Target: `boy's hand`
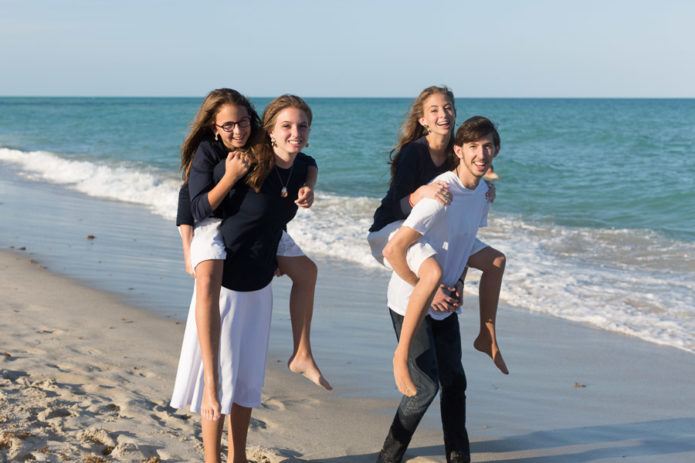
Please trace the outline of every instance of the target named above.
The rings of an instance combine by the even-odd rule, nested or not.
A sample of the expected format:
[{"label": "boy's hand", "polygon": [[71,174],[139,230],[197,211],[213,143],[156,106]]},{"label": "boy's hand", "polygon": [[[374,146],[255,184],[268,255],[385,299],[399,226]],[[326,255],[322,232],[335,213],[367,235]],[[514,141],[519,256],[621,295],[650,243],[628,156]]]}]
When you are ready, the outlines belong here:
[{"label": "boy's hand", "polygon": [[459,299],[456,292],[456,288],[443,284],[441,284],[434,296],[432,302],[432,307],[435,311],[442,312],[453,312],[457,310],[460,304]]},{"label": "boy's hand", "polygon": [[314,198],[314,194],[313,190],[310,186],[304,185],[299,189],[298,194],[298,198],[294,203],[301,207],[308,208],[313,204]]}]

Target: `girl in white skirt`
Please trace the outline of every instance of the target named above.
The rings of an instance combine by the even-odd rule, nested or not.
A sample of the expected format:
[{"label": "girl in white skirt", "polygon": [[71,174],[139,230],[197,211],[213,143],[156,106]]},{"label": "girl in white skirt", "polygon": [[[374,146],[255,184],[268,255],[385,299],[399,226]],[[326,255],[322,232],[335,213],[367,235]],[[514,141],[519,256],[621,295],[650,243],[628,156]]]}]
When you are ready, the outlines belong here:
[{"label": "girl in white skirt", "polygon": [[[230,89],[220,89],[211,92],[203,103],[192,125],[193,129],[182,147],[182,167],[185,182],[180,190],[176,224],[181,235],[186,272],[197,279],[197,305],[201,311],[217,312],[222,263],[226,255],[225,249],[217,230],[221,221],[221,200],[245,172],[257,183],[258,173],[253,167],[249,173],[248,141],[260,123],[253,107],[243,96]],[[311,349],[310,335],[317,271],[316,264],[308,258],[288,234],[283,233],[277,256],[279,276],[285,274],[292,280],[290,299],[290,314],[293,338],[293,351],[287,363],[290,371],[303,375],[316,384],[330,390],[331,386],[318,368]],[[312,207],[318,169],[315,163],[310,164],[296,202],[299,207]],[[218,185],[213,181],[213,168],[228,156],[227,151],[231,153],[232,161]],[[198,254],[198,259],[192,258],[192,254]],[[210,123],[212,115],[216,120]]]},{"label": "girl in white skirt", "polygon": [[[202,258],[220,260],[216,248],[221,247],[227,252],[222,271],[222,288],[220,292],[218,317],[211,311],[201,317],[199,308],[192,307],[187,324],[172,402],[172,406],[180,408],[190,405],[193,411],[201,410],[204,447],[207,461],[218,461],[223,420],[219,419],[210,405],[218,405],[220,414],[229,416],[229,462],[246,462],[245,454],[246,438],[252,407],[259,405],[265,371],[272,300],[270,282],[277,267],[276,256],[285,225],[296,214],[299,193],[313,159],[299,152],[307,143],[311,112],[301,98],[282,97],[270,103],[264,116],[264,127],[259,140],[250,134],[252,141],[245,160],[248,171],[244,181],[237,179],[219,204],[223,219],[219,232],[223,245],[208,238],[209,248],[195,246],[196,237],[191,247],[191,264],[195,265]],[[212,169],[213,182],[223,183],[226,175],[235,169],[233,152],[218,170]],[[240,119],[231,120],[234,135]],[[200,236],[204,236],[208,225],[202,224]],[[213,121],[217,128],[225,123]],[[209,155],[212,160],[214,153],[214,144]],[[209,111],[218,116],[221,112]]]}]

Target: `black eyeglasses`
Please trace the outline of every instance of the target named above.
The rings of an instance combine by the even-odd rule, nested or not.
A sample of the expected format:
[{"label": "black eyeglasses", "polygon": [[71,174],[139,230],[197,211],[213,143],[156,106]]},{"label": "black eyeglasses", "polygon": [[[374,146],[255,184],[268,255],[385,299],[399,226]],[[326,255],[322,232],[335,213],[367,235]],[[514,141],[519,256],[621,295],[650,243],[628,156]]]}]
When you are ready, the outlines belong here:
[{"label": "black eyeglasses", "polygon": [[238,121],[234,121],[227,122],[221,125],[215,123],[214,125],[220,128],[225,132],[229,133],[233,132],[236,125],[240,128],[248,128],[250,125],[250,118],[243,118]]}]

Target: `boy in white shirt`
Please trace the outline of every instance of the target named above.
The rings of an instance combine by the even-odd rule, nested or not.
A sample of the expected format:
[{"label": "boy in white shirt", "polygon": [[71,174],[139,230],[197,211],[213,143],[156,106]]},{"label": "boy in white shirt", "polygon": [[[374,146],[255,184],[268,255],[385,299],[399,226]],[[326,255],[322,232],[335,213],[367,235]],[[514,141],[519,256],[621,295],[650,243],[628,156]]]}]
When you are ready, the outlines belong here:
[{"label": "boy in white shirt", "polygon": [[[448,297],[437,293],[440,283],[455,290],[451,297],[459,297],[462,286],[461,281],[479,227],[486,226],[489,203],[486,198],[487,184],[480,181],[488,169],[496,152],[494,140],[499,136],[491,121],[483,117],[476,116],[465,121],[455,133],[454,151],[460,162],[454,170],[441,174],[432,181],[446,181],[454,198],[447,207],[433,199],[423,199],[415,206],[406,220],[384,248],[383,254],[394,269],[388,288],[388,305],[399,343],[394,356],[394,375],[399,389],[404,395],[377,462],[400,462],[420,420],[435,396],[441,383],[441,410],[447,462],[470,462],[469,440],[465,426],[465,399],[466,379],[461,360],[461,345],[458,318],[459,309],[436,300]],[[432,249],[432,254],[408,253],[408,249],[419,240],[424,240]]]}]

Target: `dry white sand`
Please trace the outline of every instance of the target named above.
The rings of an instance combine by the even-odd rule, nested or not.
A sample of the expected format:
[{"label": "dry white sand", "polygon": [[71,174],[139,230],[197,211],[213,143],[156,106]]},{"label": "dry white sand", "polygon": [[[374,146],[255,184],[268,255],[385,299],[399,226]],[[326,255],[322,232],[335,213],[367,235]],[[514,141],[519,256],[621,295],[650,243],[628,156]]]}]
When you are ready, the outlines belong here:
[{"label": "dry white sand", "polygon": [[[24,255],[0,252],[0,432],[0,461],[203,461],[198,415],[168,407],[184,326],[181,322],[159,318],[145,311],[123,305],[110,295],[84,287],[73,281],[50,273]],[[373,411],[393,409],[396,401],[340,398],[272,364],[268,370],[262,406],[254,410],[249,441],[249,459],[258,462],[302,461],[319,458],[323,461],[372,461],[390,422],[390,414]],[[423,432],[413,444],[417,446],[434,444],[440,439],[437,432]]]}]

